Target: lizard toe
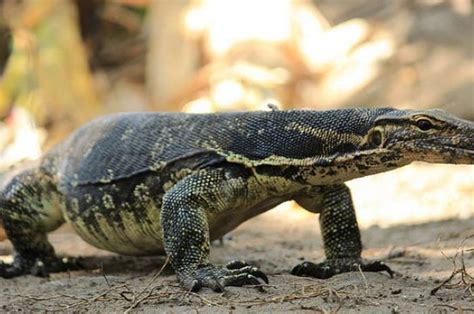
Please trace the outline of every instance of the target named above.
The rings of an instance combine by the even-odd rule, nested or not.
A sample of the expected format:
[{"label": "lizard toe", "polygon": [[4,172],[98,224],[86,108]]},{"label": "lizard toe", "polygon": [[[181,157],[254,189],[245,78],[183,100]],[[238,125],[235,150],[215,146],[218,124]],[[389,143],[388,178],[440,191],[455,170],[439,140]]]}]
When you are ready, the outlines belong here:
[{"label": "lizard toe", "polygon": [[225,276],[223,278],[225,287],[226,286],[235,286],[254,285],[258,285],[262,284],[262,283],[259,278],[251,274],[247,273],[239,273],[241,274],[236,274]]},{"label": "lizard toe", "polygon": [[25,270],[12,264],[0,262],[0,277],[5,278],[11,278],[19,276],[26,274]]},{"label": "lizard toe", "polygon": [[0,262],[0,277],[5,278],[11,278],[28,274],[40,277],[48,277],[50,273],[82,269],[86,268],[81,259],[79,258],[56,258],[58,257],[43,259],[35,259],[33,260],[25,258],[19,255],[18,254],[15,258],[13,263],[8,263]]},{"label": "lizard toe", "polygon": [[291,270],[291,274],[296,276],[305,277],[312,277],[322,279],[326,279],[331,277],[336,274],[335,269],[324,263],[315,264],[311,262],[306,261],[297,265]]},{"label": "lizard toe", "polygon": [[44,262],[38,259],[37,259],[31,267],[29,273],[34,276],[41,277],[49,277],[49,270],[47,266]]},{"label": "lizard toe", "polygon": [[85,269],[87,268],[82,258],[78,257],[65,257],[61,258],[56,258],[50,262],[48,266],[48,270],[51,272],[59,272],[77,270]]},{"label": "lizard toe", "polygon": [[263,282],[256,283],[259,284],[265,283],[268,284],[269,282],[268,278],[259,268],[252,266],[245,266],[240,268],[231,270],[233,275],[247,274],[252,276],[253,277],[257,278]]},{"label": "lizard toe", "polygon": [[61,258],[56,257],[46,260],[36,259],[30,268],[28,272],[32,275],[40,277],[49,277],[50,273],[55,273],[60,272],[77,270],[86,268],[82,261],[82,259],[78,258],[73,258],[65,257]]},{"label": "lizard toe", "polygon": [[228,269],[239,269],[250,265],[245,261],[241,260],[233,260],[229,262],[224,266]]},{"label": "lizard toe", "polygon": [[386,271],[392,279],[394,275],[394,271],[382,261],[372,261],[374,262],[369,262],[363,263],[360,265],[362,271],[375,272],[381,272]]},{"label": "lizard toe", "polygon": [[5,278],[12,278],[24,275],[31,273],[31,269],[37,261],[28,259],[20,255],[16,255],[14,258],[13,263],[0,263],[0,277]]},{"label": "lizard toe", "polygon": [[[209,288],[217,292],[223,292],[226,286],[260,285],[261,284],[268,283],[268,279],[266,275],[256,267],[250,266],[245,266],[235,269],[230,269],[225,266],[216,266],[208,264],[197,269],[189,275],[179,276],[181,284],[188,290],[195,292],[199,290],[203,287]],[[234,264],[235,267],[245,265],[242,263]]]},{"label": "lizard toe", "polygon": [[364,261],[361,259],[341,258],[339,259],[329,259],[321,263],[314,263],[306,261],[297,265],[292,269],[291,274],[303,277],[311,277],[321,279],[326,279],[338,274],[346,272],[357,271],[380,272],[385,271],[393,278],[393,271],[387,265],[380,261]]}]

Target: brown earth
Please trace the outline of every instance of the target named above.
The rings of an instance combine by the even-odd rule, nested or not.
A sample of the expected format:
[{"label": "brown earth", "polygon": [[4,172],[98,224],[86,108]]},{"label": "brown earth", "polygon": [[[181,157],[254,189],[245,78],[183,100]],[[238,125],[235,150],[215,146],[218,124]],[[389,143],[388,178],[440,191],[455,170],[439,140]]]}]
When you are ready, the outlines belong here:
[{"label": "brown earth", "polygon": [[[305,259],[316,261],[323,258],[322,244],[316,218],[308,219],[309,215],[286,215],[284,210],[276,210],[264,214],[244,224],[225,238],[223,245],[216,242],[212,249],[211,260],[221,263],[237,258],[244,259],[258,266],[269,275],[270,285],[259,288],[253,287],[229,287],[225,293],[218,293],[205,289],[197,294],[181,291],[170,268],[166,267],[161,275],[154,277],[165,261],[164,257],[139,258],[119,256],[93,248],[77,237],[67,225],[51,235],[51,239],[59,254],[83,255],[90,270],[50,275],[48,279],[26,276],[9,280],[0,278],[0,311],[57,311],[122,312],[126,311],[203,312],[259,311],[272,312],[295,311],[336,312],[433,312],[438,313],[474,311],[474,279],[467,274],[474,274],[474,217],[466,219],[454,219],[420,224],[398,225],[387,228],[371,227],[362,231],[365,258],[384,258],[397,274],[392,280],[384,273],[345,273],[326,280],[296,277],[289,274],[291,267]],[[450,282],[453,286],[444,285],[433,295],[429,293],[457,270],[458,272]],[[0,244],[0,255],[6,256],[11,253],[11,247],[6,241]],[[465,271],[461,269],[464,261]]]}]

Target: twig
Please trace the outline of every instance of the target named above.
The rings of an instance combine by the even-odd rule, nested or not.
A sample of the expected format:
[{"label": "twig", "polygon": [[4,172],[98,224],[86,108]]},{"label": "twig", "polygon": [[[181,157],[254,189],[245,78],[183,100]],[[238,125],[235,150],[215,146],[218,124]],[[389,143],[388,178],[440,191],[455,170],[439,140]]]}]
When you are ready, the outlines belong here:
[{"label": "twig", "polygon": [[110,288],[112,287],[106,275],[104,270],[103,263],[101,263],[101,271],[102,275],[104,278],[106,282],[108,287]]},{"label": "twig", "polygon": [[457,306],[446,304],[435,304],[430,308],[433,309],[437,307],[445,307],[451,309],[456,310],[460,313],[469,312],[474,312],[474,309],[472,308],[463,308],[459,306]]},{"label": "twig", "polygon": [[[473,290],[474,284],[474,277],[467,272],[464,259],[464,251],[463,247],[466,240],[470,238],[474,237],[474,234],[471,234],[463,239],[454,256],[452,257],[446,256],[443,251],[440,253],[453,263],[453,270],[450,276],[435,287],[430,291],[430,295],[434,295],[443,287],[448,288],[448,289],[460,286],[467,286],[467,290],[469,290],[470,294],[474,296]],[[461,274],[461,278],[459,282],[453,284],[447,285],[457,274]],[[457,264],[458,255],[460,255],[460,261],[461,265],[459,268]]]},{"label": "twig", "polygon": [[221,304],[214,302],[208,299],[197,293],[191,292],[185,292],[188,294],[196,297],[200,299],[203,303],[207,305],[217,306],[224,307]]},{"label": "twig", "polygon": [[85,304],[90,304],[94,302],[95,302],[108,294],[114,290],[121,288],[126,287],[128,288],[126,284],[122,284],[122,285],[115,286],[111,286],[106,290],[98,294],[93,297],[88,299],[86,298],[82,298],[82,300],[78,302],[69,304],[62,304],[62,308],[56,311],[62,311]]},{"label": "twig", "polygon": [[169,257],[167,257],[164,263],[158,272],[150,279],[148,283],[137,295],[133,293],[132,303],[130,306],[124,313],[129,313],[130,311],[136,307],[143,301],[152,295],[153,292],[157,287],[152,288],[143,298],[142,296],[145,292],[151,285],[156,279],[159,275],[160,276],[164,269],[167,265],[169,261]]},{"label": "twig", "polygon": [[438,290],[442,287],[444,286],[452,280],[457,274],[461,272],[461,270],[456,270],[452,272],[450,276],[434,288],[430,291],[430,295],[435,295]]},{"label": "twig", "polygon": [[367,280],[363,272],[360,264],[357,265],[358,267],[359,272],[363,279],[365,284],[366,290],[370,289],[369,288]]}]

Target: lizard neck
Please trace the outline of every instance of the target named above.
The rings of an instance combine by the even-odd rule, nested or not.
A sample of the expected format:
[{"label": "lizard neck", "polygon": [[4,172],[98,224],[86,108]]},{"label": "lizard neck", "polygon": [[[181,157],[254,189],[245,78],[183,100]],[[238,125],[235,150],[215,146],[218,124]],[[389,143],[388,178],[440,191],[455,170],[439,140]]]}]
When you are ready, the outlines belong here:
[{"label": "lizard neck", "polygon": [[306,179],[306,182],[311,185],[320,185],[341,183],[352,179],[375,174],[392,170],[409,164],[415,160],[411,154],[404,154],[392,151],[382,149],[369,152],[363,151],[336,157],[330,164],[321,166],[303,167],[300,171],[300,176]]},{"label": "lizard neck", "polygon": [[371,151],[361,151],[332,158],[323,163],[315,165],[303,165],[299,164],[279,166],[277,165],[260,165],[255,168],[255,176],[260,183],[264,182],[266,187],[271,190],[276,190],[280,189],[279,193],[289,192],[310,186],[337,184],[353,179],[392,170],[406,165],[415,160],[414,155],[406,153],[404,154],[383,149],[375,149]]}]

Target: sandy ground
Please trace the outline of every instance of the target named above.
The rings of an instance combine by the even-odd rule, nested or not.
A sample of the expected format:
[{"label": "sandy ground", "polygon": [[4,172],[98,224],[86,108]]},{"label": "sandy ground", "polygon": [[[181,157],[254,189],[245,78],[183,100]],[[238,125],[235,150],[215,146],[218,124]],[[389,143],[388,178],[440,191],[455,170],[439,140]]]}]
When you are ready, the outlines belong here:
[{"label": "sandy ground", "polygon": [[[0,311],[91,311],[122,312],[126,311],[213,312],[249,311],[253,312],[298,311],[335,312],[431,312],[438,313],[474,311],[474,281],[466,273],[474,274],[474,236],[474,217],[466,219],[455,219],[411,225],[399,225],[387,228],[373,227],[363,230],[362,235],[365,246],[364,257],[369,258],[384,258],[398,274],[392,279],[381,273],[345,273],[326,280],[294,277],[289,274],[291,267],[305,259],[316,261],[323,258],[322,243],[316,219],[308,215],[282,216],[282,210],[268,212],[244,224],[225,238],[223,245],[216,242],[212,249],[212,261],[223,263],[234,258],[240,258],[259,266],[269,275],[270,285],[261,288],[251,287],[229,287],[225,293],[216,293],[206,289],[197,294],[184,292],[179,287],[172,272],[167,266],[160,276],[154,276],[166,260],[162,257],[143,258],[121,257],[93,248],[79,239],[67,225],[54,233],[50,237],[59,254],[83,255],[90,270],[67,273],[54,274],[48,279],[26,276],[8,280],[0,278]],[[443,286],[433,295],[429,294],[456,270],[460,271],[451,281],[452,286]],[[7,255],[12,251],[7,241],[0,245],[0,255]],[[461,271],[463,260],[466,272]]]}]

